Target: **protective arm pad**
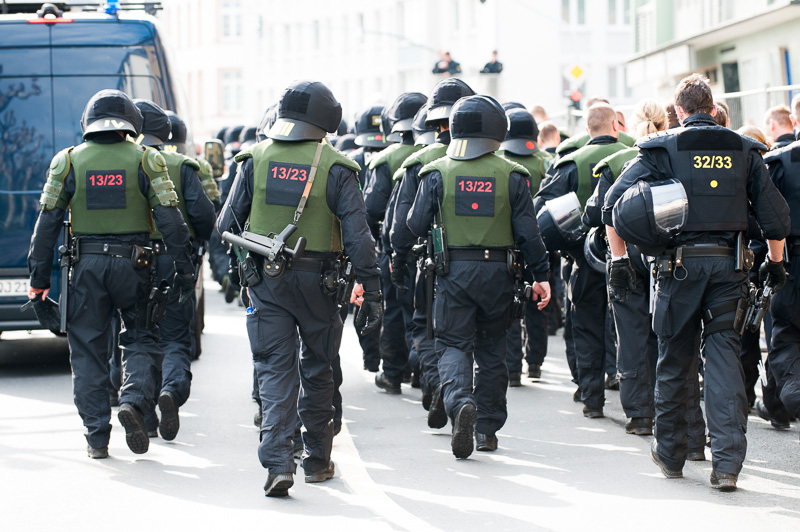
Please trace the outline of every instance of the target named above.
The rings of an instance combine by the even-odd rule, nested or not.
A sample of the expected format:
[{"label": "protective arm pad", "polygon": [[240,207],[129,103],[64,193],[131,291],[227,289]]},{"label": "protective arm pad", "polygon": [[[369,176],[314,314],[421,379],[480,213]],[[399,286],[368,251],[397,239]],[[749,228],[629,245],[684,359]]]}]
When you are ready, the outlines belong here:
[{"label": "protective arm pad", "polygon": [[167,169],[166,161],[162,155],[155,149],[147,147],[143,155],[141,164],[144,171],[150,181],[151,188],[154,194],[150,198],[150,204],[152,209],[157,205],[168,207],[174,207],[178,205],[178,201],[177,194],[174,190],[174,185],[169,177]]},{"label": "protective arm pad", "polygon": [[213,170],[209,162],[203,159],[198,159],[197,161],[199,168],[197,172],[200,178],[202,187],[206,195],[212,202],[220,200],[221,196],[216,182],[213,177]]},{"label": "protective arm pad", "polygon": [[71,147],[61,151],[55,155],[50,164],[47,180],[43,188],[43,191],[40,197],[40,203],[42,210],[51,210],[57,207],[65,209],[68,203],[66,199],[61,197],[63,189],[63,183],[65,178],[69,173],[71,164],[69,154],[73,147]]}]

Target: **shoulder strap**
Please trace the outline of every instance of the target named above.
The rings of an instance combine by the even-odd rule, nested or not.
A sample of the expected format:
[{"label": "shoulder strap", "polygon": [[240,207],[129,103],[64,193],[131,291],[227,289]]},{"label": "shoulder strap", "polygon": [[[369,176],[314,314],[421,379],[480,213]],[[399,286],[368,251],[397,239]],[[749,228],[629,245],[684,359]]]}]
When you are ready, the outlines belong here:
[{"label": "shoulder strap", "polygon": [[294,224],[297,224],[303,212],[310,194],[311,188],[313,184],[318,167],[324,145],[324,142],[319,142],[315,152],[314,158],[309,172],[309,176],[294,216]]}]

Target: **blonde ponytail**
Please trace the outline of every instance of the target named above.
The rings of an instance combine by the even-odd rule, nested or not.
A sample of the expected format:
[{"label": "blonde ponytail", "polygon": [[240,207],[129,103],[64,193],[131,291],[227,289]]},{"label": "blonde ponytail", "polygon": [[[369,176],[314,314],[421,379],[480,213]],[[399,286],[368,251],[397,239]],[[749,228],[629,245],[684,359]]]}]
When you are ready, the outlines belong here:
[{"label": "blonde ponytail", "polygon": [[634,118],[636,122],[635,130],[635,134],[637,138],[666,129],[666,123],[667,117],[663,107],[653,100],[644,100],[637,105]]}]

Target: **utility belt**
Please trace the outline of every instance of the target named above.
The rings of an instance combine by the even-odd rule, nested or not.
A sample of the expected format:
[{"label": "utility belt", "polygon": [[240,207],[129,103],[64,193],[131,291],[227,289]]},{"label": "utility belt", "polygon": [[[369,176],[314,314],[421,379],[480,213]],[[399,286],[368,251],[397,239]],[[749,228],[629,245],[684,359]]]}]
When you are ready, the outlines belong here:
[{"label": "utility belt", "polygon": [[449,261],[469,261],[492,262],[507,262],[508,258],[508,253],[513,250],[503,248],[479,249],[448,248]]},{"label": "utility belt", "polygon": [[77,237],[77,242],[74,249],[76,250],[73,254],[72,263],[77,262],[81,254],[91,254],[106,255],[124,258],[130,258],[132,266],[137,270],[140,270],[151,267],[153,263],[154,252],[152,248],[131,244],[125,244],[94,242],[83,241]]},{"label": "utility belt", "polygon": [[740,232],[733,247],[718,244],[704,243],[682,246],[668,250],[662,255],[656,258],[654,264],[654,273],[663,275],[671,273],[675,279],[681,281],[689,275],[684,266],[684,258],[711,258],[715,257],[728,258],[734,258],[734,271],[747,273],[752,269],[754,261],[754,255],[747,245],[746,239]]}]

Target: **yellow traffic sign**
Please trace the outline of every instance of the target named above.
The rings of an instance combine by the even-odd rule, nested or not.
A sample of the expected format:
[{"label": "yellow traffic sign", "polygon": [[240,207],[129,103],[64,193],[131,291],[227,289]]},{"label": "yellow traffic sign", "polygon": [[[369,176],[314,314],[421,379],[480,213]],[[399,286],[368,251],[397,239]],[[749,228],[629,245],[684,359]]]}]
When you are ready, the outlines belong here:
[{"label": "yellow traffic sign", "polygon": [[578,79],[583,75],[584,71],[580,66],[576,65],[571,71],[570,69],[570,74],[576,79]]}]

